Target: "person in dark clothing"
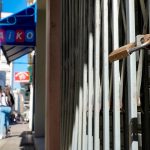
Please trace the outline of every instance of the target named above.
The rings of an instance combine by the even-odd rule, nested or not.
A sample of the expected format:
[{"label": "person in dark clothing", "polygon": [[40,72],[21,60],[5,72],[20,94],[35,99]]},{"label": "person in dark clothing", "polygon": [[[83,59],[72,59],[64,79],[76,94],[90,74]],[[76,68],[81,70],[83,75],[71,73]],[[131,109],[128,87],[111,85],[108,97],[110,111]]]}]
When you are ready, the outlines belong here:
[{"label": "person in dark clothing", "polygon": [[7,104],[8,106],[13,107],[15,102],[14,99],[14,98],[10,91],[10,87],[9,86],[5,86],[5,94],[7,97]]}]

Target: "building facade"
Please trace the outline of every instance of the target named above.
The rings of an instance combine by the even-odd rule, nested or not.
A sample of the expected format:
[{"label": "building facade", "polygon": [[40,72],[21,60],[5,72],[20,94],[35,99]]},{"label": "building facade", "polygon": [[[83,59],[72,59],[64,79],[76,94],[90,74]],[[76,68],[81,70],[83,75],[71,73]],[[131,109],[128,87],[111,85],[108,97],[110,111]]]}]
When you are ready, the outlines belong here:
[{"label": "building facade", "polygon": [[6,85],[11,85],[12,83],[12,65],[8,65],[5,57],[3,54],[2,50],[0,50],[0,84],[4,87]]}]

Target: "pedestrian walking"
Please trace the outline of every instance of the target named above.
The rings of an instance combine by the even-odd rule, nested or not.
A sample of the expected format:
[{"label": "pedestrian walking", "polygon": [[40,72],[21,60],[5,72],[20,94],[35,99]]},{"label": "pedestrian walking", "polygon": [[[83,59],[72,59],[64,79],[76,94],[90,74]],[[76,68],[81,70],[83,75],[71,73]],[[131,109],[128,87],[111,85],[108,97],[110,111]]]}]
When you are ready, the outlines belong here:
[{"label": "pedestrian walking", "polygon": [[2,86],[0,86],[0,139],[5,138],[7,136],[7,132],[9,125],[9,118],[11,110],[11,108],[8,104],[8,99],[2,89]]},{"label": "pedestrian walking", "polygon": [[15,120],[13,120],[14,113],[13,113],[15,110],[14,106],[15,102],[14,97],[11,91],[10,86],[6,85],[5,88],[5,90],[4,90],[7,100],[7,105],[11,107],[11,113],[9,119],[9,120],[11,123]]}]

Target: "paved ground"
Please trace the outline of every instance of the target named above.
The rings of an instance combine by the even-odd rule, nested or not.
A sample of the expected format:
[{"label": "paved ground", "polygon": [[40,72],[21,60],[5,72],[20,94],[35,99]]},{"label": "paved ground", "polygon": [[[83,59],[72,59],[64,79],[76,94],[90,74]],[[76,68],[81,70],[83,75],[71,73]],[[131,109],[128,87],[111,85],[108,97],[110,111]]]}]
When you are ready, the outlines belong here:
[{"label": "paved ground", "polygon": [[11,128],[11,133],[9,137],[5,139],[0,140],[0,150],[18,150],[22,149],[23,150],[27,149],[28,150],[32,149],[32,150],[34,149],[32,145],[32,148],[30,148],[31,146],[27,148],[23,147],[20,147],[20,146],[22,139],[22,135],[27,132],[24,131],[29,131],[28,124],[14,124],[16,125],[12,125]]}]

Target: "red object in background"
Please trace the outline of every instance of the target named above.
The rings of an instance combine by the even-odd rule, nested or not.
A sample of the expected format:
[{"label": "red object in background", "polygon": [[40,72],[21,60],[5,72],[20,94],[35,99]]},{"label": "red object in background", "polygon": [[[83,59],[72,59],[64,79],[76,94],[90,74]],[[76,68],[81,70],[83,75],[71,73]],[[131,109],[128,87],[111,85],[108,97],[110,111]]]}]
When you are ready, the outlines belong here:
[{"label": "red object in background", "polygon": [[30,78],[30,73],[28,72],[15,72],[15,77],[14,75],[15,82],[29,82]]}]

